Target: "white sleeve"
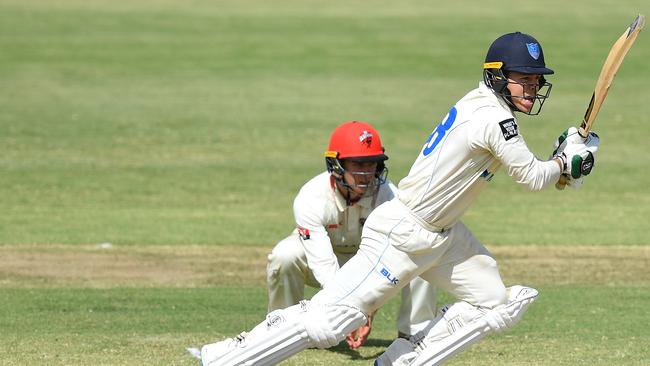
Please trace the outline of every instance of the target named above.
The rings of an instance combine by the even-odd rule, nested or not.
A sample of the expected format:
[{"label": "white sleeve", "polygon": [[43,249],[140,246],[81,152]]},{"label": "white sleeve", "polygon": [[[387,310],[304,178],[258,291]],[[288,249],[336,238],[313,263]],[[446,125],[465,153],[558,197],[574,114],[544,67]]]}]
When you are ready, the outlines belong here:
[{"label": "white sleeve", "polygon": [[326,224],[322,204],[318,201],[311,200],[299,194],[294,201],[294,215],[296,223],[304,249],[309,267],[313,273],[316,279],[322,287],[331,279],[339,268],[338,261],[335,254],[329,237],[325,228]]},{"label": "white sleeve", "polygon": [[519,133],[517,123],[514,118],[509,118],[499,122],[490,122],[485,124],[484,138],[488,146],[486,146],[505,168],[508,175],[512,177],[516,182],[525,185],[530,191],[537,191],[557,182],[560,176],[561,172],[559,165],[554,160],[544,161],[540,160],[535,157],[526,144],[523,137]]}]

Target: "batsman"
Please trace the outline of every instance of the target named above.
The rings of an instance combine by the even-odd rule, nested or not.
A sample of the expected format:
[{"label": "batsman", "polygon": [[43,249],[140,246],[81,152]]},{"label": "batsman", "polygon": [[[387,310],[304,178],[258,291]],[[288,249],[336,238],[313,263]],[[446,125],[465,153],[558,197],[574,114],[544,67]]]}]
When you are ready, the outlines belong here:
[{"label": "batsman", "polygon": [[594,166],[599,139],[593,132],[582,138],[576,128],[570,128],[557,140],[549,159],[539,159],[531,152],[519,130],[516,113],[538,115],[549,95],[552,85],[545,78],[554,72],[547,67],[540,42],[528,34],[513,32],[499,37],[489,47],[483,66],[483,81],[451,107],[447,114],[428,137],[406,177],[400,181],[396,197],[375,209],[365,222],[359,250],[312,299],[284,309],[270,312],[264,320],[249,332],[201,347],[202,364],[207,366],[274,365],[307,348],[313,347],[326,348],[339,344],[347,334],[363,325],[371,314],[415,278],[419,277],[455,296],[456,302],[443,307],[430,326],[408,339],[397,338],[376,361],[374,365],[427,366],[438,365],[490,333],[503,331],[515,325],[538,296],[538,290],[521,285],[506,286],[501,279],[496,261],[491,254],[461,221],[461,217],[490,182],[501,167],[514,181],[532,191],[553,187],[563,174],[568,177],[568,184],[577,188]]}]

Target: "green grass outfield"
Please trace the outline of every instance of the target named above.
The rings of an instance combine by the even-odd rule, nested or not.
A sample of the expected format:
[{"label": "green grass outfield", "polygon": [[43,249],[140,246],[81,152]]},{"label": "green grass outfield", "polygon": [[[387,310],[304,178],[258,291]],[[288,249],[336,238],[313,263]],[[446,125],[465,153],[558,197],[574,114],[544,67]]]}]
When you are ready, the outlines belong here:
[{"label": "green grass outfield", "polygon": [[[182,348],[229,336],[255,325],[265,314],[264,254],[292,228],[291,202],[300,185],[324,169],[323,155],[331,129],[346,120],[366,120],[378,127],[389,156],[390,177],[396,182],[405,175],[428,135],[452,104],[480,81],[481,63],[490,42],[500,34],[516,30],[533,34],[542,43],[548,65],[555,70],[552,94],[539,117],[520,117],[520,129],[534,153],[546,158],[557,135],[581,119],[608,49],[638,13],[650,14],[647,1],[555,1],[513,3],[501,7],[483,2],[383,1],[151,1],[0,0],[0,364],[104,365],[193,364]],[[650,158],[647,152],[650,120],[650,35],[643,31],[621,68],[594,128],[602,137],[596,168],[581,191],[527,193],[501,171],[463,220],[496,255],[508,283],[526,282],[541,288],[541,297],[516,329],[486,340],[448,364],[563,365],[646,365],[649,359],[650,319],[646,310],[650,295],[648,220],[650,216]],[[357,354],[338,347],[333,350],[309,350],[285,364],[367,365],[391,341],[396,302],[381,310],[371,344]],[[99,249],[99,243],[113,243],[113,249]],[[532,261],[521,267],[521,256]]]}]

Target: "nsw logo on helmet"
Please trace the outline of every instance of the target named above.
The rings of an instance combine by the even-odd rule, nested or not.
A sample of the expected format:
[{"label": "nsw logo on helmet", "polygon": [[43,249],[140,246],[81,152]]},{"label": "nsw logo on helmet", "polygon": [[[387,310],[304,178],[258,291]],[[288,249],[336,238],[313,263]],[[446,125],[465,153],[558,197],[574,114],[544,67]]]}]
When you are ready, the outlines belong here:
[{"label": "nsw logo on helmet", "polygon": [[540,55],[540,47],[538,43],[526,43],[526,44],[528,51],[528,52],[533,59],[538,60]]},{"label": "nsw logo on helmet", "polygon": [[359,141],[363,144],[365,144],[367,148],[370,148],[372,144],[373,135],[369,132],[365,130],[364,130],[360,136],[359,137]]}]

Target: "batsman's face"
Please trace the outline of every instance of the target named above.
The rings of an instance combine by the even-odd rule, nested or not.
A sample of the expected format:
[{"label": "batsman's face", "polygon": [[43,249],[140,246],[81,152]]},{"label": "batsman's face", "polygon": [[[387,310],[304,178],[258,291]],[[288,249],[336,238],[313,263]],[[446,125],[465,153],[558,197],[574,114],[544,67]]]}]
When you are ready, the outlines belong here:
[{"label": "batsman's face", "polygon": [[360,197],[374,184],[377,167],[377,162],[358,162],[345,160],[342,165],[345,171],[344,179],[352,188],[350,198]]},{"label": "batsman's face", "polygon": [[530,112],[534,104],[537,93],[540,88],[540,83],[541,75],[533,74],[525,74],[513,71],[508,74],[508,82],[507,87],[510,92],[512,103],[522,112]]}]

